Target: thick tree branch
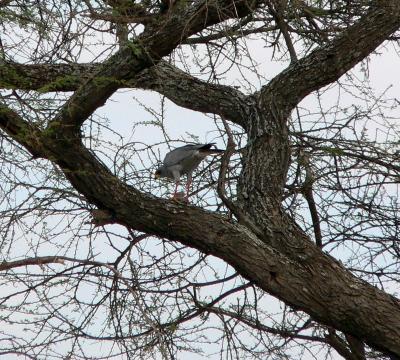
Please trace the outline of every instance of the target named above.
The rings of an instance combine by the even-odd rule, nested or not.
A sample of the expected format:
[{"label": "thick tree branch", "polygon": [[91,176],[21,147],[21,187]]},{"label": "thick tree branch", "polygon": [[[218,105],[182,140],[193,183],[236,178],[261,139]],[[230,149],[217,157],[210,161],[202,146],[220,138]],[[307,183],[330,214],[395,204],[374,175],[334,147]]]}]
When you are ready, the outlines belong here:
[{"label": "thick tree branch", "polygon": [[396,0],[373,0],[367,13],[356,23],[334,39],[329,44],[319,47],[309,55],[292,64],[284,71],[277,76],[261,91],[260,96],[267,98],[274,98],[275,102],[281,104],[281,107],[286,109],[287,114],[308,94],[336,80],[372,52],[400,27],[400,2]]},{"label": "thick tree branch", "polygon": [[150,90],[154,90],[164,95],[178,105],[189,109],[206,113],[210,113],[217,114],[234,122],[245,128],[247,127],[246,115],[250,106],[252,106],[252,101],[240,91],[228,86],[213,84],[200,80],[165,62],[161,62],[156,66],[152,67],[140,73],[131,83],[136,87]]},{"label": "thick tree branch", "polygon": [[[242,205],[256,222],[258,226],[264,229],[272,228],[285,233],[281,241],[275,241],[274,246],[282,252],[293,258],[304,256],[308,256],[309,247],[300,237],[291,245],[284,237],[293,238],[286,231],[291,228],[291,220],[282,216],[282,223],[270,219],[274,214],[276,218],[283,214],[280,202],[290,158],[288,138],[287,120],[293,107],[309,92],[336,79],[370,53],[392,33],[400,24],[400,3],[394,0],[385,2],[377,0],[371,2],[371,6],[368,12],[354,25],[326,46],[319,48],[306,57],[295,63],[276,77],[256,95],[257,105],[249,118],[249,144],[246,152],[239,184],[239,194]],[[293,251],[292,245],[300,247],[303,251]]]},{"label": "thick tree branch", "polygon": [[0,128],[6,133],[14,140],[25,147],[34,157],[44,157],[44,151],[42,147],[41,141],[39,140],[41,135],[39,129],[33,125],[25,121],[14,111],[3,104],[0,103]]},{"label": "thick tree branch", "polygon": [[[160,199],[142,193],[120,181],[80,141],[77,133],[82,122],[116,90],[143,70],[152,66],[169,53],[184,39],[207,26],[232,17],[239,17],[252,11],[247,1],[220,1],[203,2],[190,13],[173,12],[162,24],[153,24],[134,42],[125,47],[98,68],[92,76],[81,85],[53,122],[51,127],[43,131],[26,122],[14,112],[2,106],[0,110],[0,128],[34,155],[43,157],[59,165],[68,180],[89,202],[110,213],[115,222],[143,232],[174,240],[225,260],[243,276],[295,308],[307,312],[313,319],[346,333],[390,355],[400,357],[400,304],[397,299],[356,278],[340,264],[317,248],[289,216],[283,212],[280,203],[289,160],[287,118],[292,108],[308,93],[336,79],[372,51],[389,35],[396,30],[400,22],[398,1],[373,1],[369,12],[355,25],[331,43],[292,65],[254,97],[258,100],[249,116],[251,124],[248,128],[249,143],[245,151],[243,170],[239,186],[239,204],[256,225],[237,224],[223,216],[182,204]],[[167,92],[159,83],[154,88]],[[175,100],[185,104],[177,95]],[[198,107],[203,111],[205,104]]]},{"label": "thick tree branch", "polygon": [[[83,194],[89,202],[112,213],[116,222],[143,232],[178,241],[185,245],[195,248],[204,253],[220,257],[235,268],[241,275],[295,308],[305,311],[315,319],[362,340],[368,344],[389,354],[400,356],[400,302],[393,297],[357,278],[347,271],[336,261],[316,248],[298,227],[294,223],[281,224],[281,229],[290,229],[279,233],[277,229],[265,229],[261,239],[245,226],[234,223],[226,217],[197,208],[143,194],[119,180],[87,149],[77,139],[71,140],[67,134],[59,133],[55,139],[46,132],[38,133],[37,129],[35,138],[18,136],[19,132],[13,129],[22,128],[23,120],[13,113],[2,111],[0,119],[0,127],[12,137],[28,148],[57,163],[76,190]],[[291,249],[306,256],[294,258],[283,252],[277,251],[276,242],[305,248]],[[277,214],[270,214],[276,226],[283,221]]]},{"label": "thick tree branch", "polygon": [[157,24],[149,25],[139,37],[121,49],[102,64],[98,72],[75,92],[73,96],[68,100],[54,120],[52,124],[69,128],[76,134],[82,124],[96,109],[104,104],[107,100],[124,82],[143,70],[159,62],[163,56],[167,55],[185,39],[211,25],[233,18],[245,16],[255,9],[262,1],[254,1],[250,3],[246,0],[216,0],[201,2],[181,13],[174,12],[169,16],[165,17]]},{"label": "thick tree branch", "polygon": [[9,62],[0,62],[0,88],[7,89],[34,90],[42,92],[60,91],[62,92],[75,91],[81,85],[95,74],[100,68],[100,64],[25,64],[21,64]]},{"label": "thick tree branch", "polygon": [[[196,111],[217,114],[234,122],[246,128],[247,124],[245,121],[249,106],[253,106],[250,99],[238,90],[231,87],[206,82],[198,79],[171,65],[161,60],[158,64],[142,71],[131,79],[126,79],[120,83],[118,87],[127,88],[137,88],[156,91],[164,95],[178,105]],[[96,82],[95,76],[100,70],[102,64],[57,64],[25,65],[14,63],[1,63],[0,68],[0,87],[8,89],[35,90],[42,92],[59,91],[75,91],[90,78]],[[97,78],[99,82],[105,79]]]},{"label": "thick tree branch", "polygon": [[[400,4],[396,1],[377,1],[372,1],[369,10],[358,22],[336,38],[329,44],[316,50],[309,55],[293,64],[270,82],[255,97],[258,103],[249,119],[249,145],[247,149],[239,184],[240,189],[239,194],[242,205],[251,215],[252,219],[257,219],[258,226],[262,228],[289,229],[291,221],[287,219],[281,224],[271,220],[270,214],[276,214],[283,213],[280,203],[290,157],[288,138],[287,120],[294,106],[311,91],[329,83],[335,80],[370,53],[400,26]],[[284,241],[276,241],[274,247],[291,257],[302,256],[303,251],[293,251],[290,244]],[[305,250],[305,257],[310,248],[299,239],[294,244]]]}]

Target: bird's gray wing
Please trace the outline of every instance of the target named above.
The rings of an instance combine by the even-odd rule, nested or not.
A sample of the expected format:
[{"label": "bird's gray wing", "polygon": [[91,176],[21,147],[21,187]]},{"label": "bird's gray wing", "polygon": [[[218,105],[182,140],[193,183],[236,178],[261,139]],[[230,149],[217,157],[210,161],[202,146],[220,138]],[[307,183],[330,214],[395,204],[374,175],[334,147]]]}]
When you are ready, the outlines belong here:
[{"label": "bird's gray wing", "polygon": [[163,162],[165,166],[169,167],[181,163],[186,159],[193,157],[196,153],[200,149],[205,145],[203,144],[190,144],[175,149],[168,153],[166,155]]}]

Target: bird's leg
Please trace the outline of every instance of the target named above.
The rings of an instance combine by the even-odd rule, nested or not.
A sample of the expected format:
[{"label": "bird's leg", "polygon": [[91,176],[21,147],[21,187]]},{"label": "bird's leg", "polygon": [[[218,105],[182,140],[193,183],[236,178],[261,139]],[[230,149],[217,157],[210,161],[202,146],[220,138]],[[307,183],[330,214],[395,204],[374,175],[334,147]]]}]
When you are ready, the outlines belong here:
[{"label": "bird's leg", "polygon": [[175,182],[175,188],[172,198],[175,199],[176,197],[178,187],[180,183],[179,179],[178,181]]},{"label": "bird's leg", "polygon": [[190,176],[189,175],[187,180],[186,187],[186,193],[185,200],[187,203],[189,196],[189,192],[192,182],[192,177]]}]

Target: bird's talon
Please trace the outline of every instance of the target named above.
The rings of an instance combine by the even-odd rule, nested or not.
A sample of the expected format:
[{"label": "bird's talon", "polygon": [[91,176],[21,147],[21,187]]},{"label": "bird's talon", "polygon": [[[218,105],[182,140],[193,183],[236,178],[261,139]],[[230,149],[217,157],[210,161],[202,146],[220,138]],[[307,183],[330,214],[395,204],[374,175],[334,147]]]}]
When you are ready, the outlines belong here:
[{"label": "bird's talon", "polygon": [[176,192],[178,193],[174,193],[171,199],[178,202],[185,202],[185,198],[186,198],[185,194],[182,192]]}]

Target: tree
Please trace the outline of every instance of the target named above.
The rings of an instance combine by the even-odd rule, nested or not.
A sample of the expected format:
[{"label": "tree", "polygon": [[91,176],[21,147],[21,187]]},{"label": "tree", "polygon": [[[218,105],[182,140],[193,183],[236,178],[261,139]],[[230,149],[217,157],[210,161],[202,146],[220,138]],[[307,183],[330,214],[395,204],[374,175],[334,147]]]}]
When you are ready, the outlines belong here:
[{"label": "tree", "polygon": [[[396,32],[400,25],[400,3],[396,0],[317,1],[241,0],[155,1],[151,0],[15,1],[1,1],[1,88],[2,180],[1,227],[2,237],[1,354],[24,354],[30,358],[180,358],[196,353],[231,358],[306,358],[308,353],[317,358],[333,357],[336,352],[346,359],[400,358],[400,302],[396,297],[399,281],[398,204],[398,128],[393,118],[399,103],[373,91],[358,75],[368,79],[368,61],[382,44],[398,46]],[[222,159],[209,161],[200,171],[190,204],[172,201],[151,178],[160,150],[175,144],[165,113],[167,99],[180,107],[209,114],[216,141],[228,147]],[[162,134],[163,141],[147,139],[132,142],[101,114],[120,89],[140,89],[160,93],[161,110],[143,104],[152,117],[148,123],[136,118],[134,127],[151,126]],[[265,65],[254,62],[263,45],[282,68],[272,79],[265,78]],[[119,121],[125,122],[128,115],[120,114]],[[339,94],[347,92],[346,102]]]}]

